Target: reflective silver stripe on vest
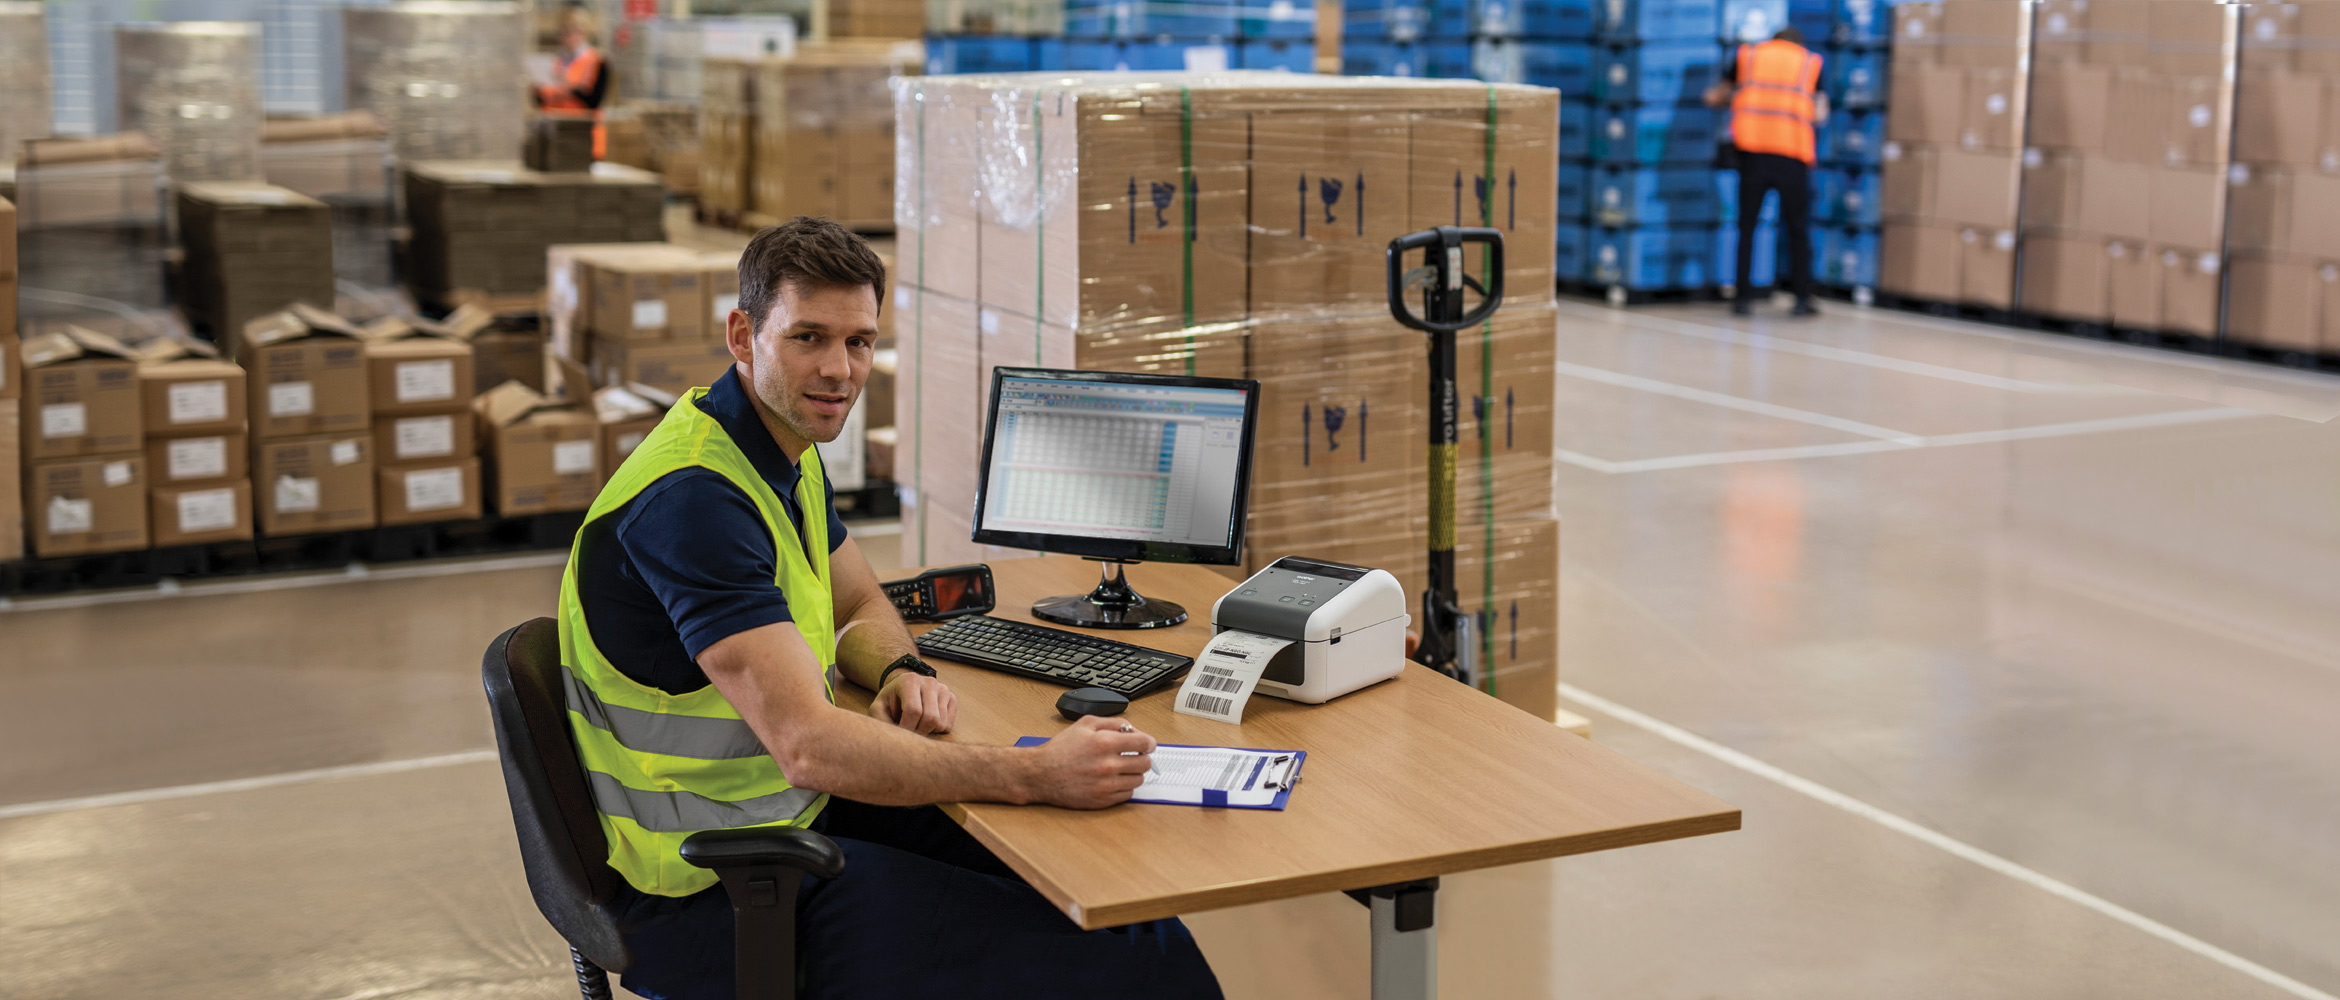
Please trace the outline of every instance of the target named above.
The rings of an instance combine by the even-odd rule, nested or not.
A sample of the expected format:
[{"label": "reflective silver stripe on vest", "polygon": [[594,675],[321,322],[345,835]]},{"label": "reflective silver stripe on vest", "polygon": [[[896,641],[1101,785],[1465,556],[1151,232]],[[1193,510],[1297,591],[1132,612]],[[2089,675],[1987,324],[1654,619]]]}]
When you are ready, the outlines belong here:
[{"label": "reflective silver stripe on vest", "polygon": [[745,720],[663,714],[606,704],[571,670],[564,667],[568,707],[584,717],[589,724],[608,733],[626,748],[640,752],[708,760],[722,760],[762,756],[767,752]]},{"label": "reflective silver stripe on vest", "polygon": [[796,818],[815,803],[820,793],[805,788],[791,788],[782,792],[739,801],[726,802],[683,791],[668,792],[648,791],[628,788],[611,775],[596,771],[587,771],[597,808],[607,816],[628,818],[645,830],[656,833],[683,833],[764,825]]}]

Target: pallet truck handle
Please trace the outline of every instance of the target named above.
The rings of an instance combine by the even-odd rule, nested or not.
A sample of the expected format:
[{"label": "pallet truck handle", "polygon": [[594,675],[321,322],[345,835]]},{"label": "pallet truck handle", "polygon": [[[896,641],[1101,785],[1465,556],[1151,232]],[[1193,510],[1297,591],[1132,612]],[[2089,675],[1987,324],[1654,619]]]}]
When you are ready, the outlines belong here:
[{"label": "pallet truck handle", "polygon": [[[1394,238],[1387,249],[1388,297],[1392,316],[1405,326],[1423,331],[1453,333],[1484,322],[1499,308],[1504,292],[1505,255],[1503,234],[1494,228],[1442,226]],[[1428,319],[1413,312],[1406,300],[1410,274],[1405,270],[1405,254],[1425,247],[1431,255],[1446,254],[1444,262],[1433,258],[1418,276],[1445,277],[1445,286],[1429,289],[1433,303],[1447,296],[1459,297],[1465,287],[1480,291],[1483,297],[1479,306],[1456,319],[1434,314],[1450,312],[1431,305]],[[1484,244],[1490,252],[1490,265],[1485,287],[1464,272],[1462,254],[1465,244]]]}]

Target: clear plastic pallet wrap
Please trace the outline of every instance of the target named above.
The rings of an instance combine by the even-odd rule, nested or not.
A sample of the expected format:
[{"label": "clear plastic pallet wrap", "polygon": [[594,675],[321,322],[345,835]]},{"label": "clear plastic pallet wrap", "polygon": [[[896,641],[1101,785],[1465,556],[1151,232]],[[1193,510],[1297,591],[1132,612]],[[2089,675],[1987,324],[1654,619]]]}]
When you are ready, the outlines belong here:
[{"label": "clear plastic pallet wrap", "polygon": [[897,79],[897,267],[891,302],[900,355],[896,479],[905,485],[903,559],[933,565],[1016,555],[972,545],[971,514],[991,370],[1007,365],[1250,377],[1262,382],[1245,570],[1294,553],[1387,568],[1418,591],[1428,550],[1427,338],[1389,317],[1385,249],[1393,237],[1438,225],[1491,225],[1506,233],[1506,305],[1493,321],[1458,336],[1460,452],[1456,476],[1465,607],[1502,613],[1505,651],[1512,649],[1512,605],[1522,601],[1519,672],[1551,670],[1556,562],[1503,562],[1522,545],[1557,545],[1552,465],[1556,345],[1553,270],[1559,93],[1545,88],[1460,81],[1238,74],[1044,74]]},{"label": "clear plastic pallet wrap", "polygon": [[0,0],[0,94],[7,95],[0,103],[0,164],[15,162],[23,140],[48,136],[51,130],[52,100],[47,37],[42,3],[25,0]]},{"label": "clear plastic pallet wrap", "polygon": [[118,109],[123,129],[147,134],[161,147],[165,174],[173,181],[249,180],[261,177],[260,148],[264,112],[259,84],[260,26],[247,22],[178,22],[122,26],[115,29]]},{"label": "clear plastic pallet wrap", "polygon": [[343,11],[347,103],[351,109],[373,111],[388,128],[394,152],[400,160],[455,159],[502,159],[519,155],[529,103],[529,82],[523,62],[529,28],[518,5],[484,0],[407,0],[384,7],[347,7]]}]

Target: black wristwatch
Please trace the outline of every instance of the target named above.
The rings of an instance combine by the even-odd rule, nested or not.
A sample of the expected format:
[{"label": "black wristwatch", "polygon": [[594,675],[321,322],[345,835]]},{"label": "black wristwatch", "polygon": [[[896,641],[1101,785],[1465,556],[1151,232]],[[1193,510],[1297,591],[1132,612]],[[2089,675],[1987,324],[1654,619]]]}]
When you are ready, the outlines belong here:
[{"label": "black wristwatch", "polygon": [[907,654],[888,665],[881,673],[878,688],[882,689],[890,679],[892,673],[898,670],[904,671],[932,678],[938,674],[931,666],[925,664],[916,654]]}]

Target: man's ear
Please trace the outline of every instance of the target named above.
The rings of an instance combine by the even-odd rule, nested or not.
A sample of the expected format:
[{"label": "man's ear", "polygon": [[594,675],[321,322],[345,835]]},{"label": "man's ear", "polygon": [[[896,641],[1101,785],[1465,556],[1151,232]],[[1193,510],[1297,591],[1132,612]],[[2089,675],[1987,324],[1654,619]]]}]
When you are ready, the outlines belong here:
[{"label": "man's ear", "polygon": [[753,340],[755,333],[755,325],[748,313],[736,308],[727,313],[725,338],[728,349],[737,362],[753,366]]}]

